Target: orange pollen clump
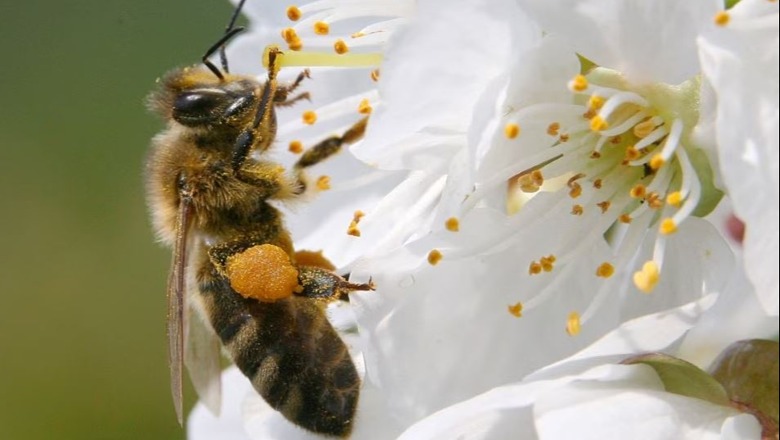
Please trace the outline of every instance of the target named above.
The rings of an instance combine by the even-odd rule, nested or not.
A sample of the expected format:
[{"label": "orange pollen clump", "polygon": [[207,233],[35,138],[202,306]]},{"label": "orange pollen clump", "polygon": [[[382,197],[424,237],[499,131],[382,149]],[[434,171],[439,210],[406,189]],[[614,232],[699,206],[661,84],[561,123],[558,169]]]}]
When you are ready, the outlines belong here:
[{"label": "orange pollen clump", "polygon": [[358,107],[358,112],[362,114],[369,115],[372,111],[372,107],[368,99],[362,99]]},{"label": "orange pollen clump", "polygon": [[542,265],[535,261],[533,261],[529,266],[529,275],[535,275],[541,273],[542,269]]},{"label": "orange pollen clump", "polygon": [[303,150],[303,146],[301,141],[297,140],[294,140],[289,143],[288,150],[294,154],[298,154],[302,153]]},{"label": "orange pollen clump", "polygon": [[446,229],[452,232],[458,232],[459,230],[459,221],[458,219],[454,217],[450,217],[450,218],[446,220],[445,225]]},{"label": "orange pollen clump", "polygon": [[720,11],[715,14],[714,21],[714,23],[719,26],[725,26],[729,23],[730,19],[730,16],[728,12],[724,11]]},{"label": "orange pollen clump", "polygon": [[438,264],[442,259],[443,257],[442,253],[439,250],[435,249],[429,252],[427,259],[429,263],[430,264],[434,266]]},{"label": "orange pollen clump", "polygon": [[597,268],[596,272],[596,276],[604,278],[608,278],[612,276],[613,275],[615,270],[613,266],[609,263],[608,262],[604,262]]},{"label": "orange pollen clump", "polygon": [[334,44],[334,49],[337,54],[344,54],[348,52],[349,51],[349,47],[347,45],[343,40],[339,39]]},{"label": "orange pollen clump", "polygon": [[286,14],[288,19],[292,21],[296,21],[300,19],[302,15],[301,11],[300,10],[297,6],[291,5],[286,10]]},{"label": "orange pollen clump", "polygon": [[575,182],[569,185],[570,188],[569,195],[571,198],[575,198],[579,197],[582,193],[582,188],[580,184]]},{"label": "orange pollen clump", "polygon": [[329,24],[325,22],[321,21],[318,21],[314,23],[313,28],[315,33],[319,35],[327,35],[329,32]]},{"label": "orange pollen clump", "polygon": [[286,28],[285,28],[281,31],[281,35],[285,42],[289,43],[299,38],[294,28],[290,27]]},{"label": "orange pollen clump", "polygon": [[518,124],[514,123],[507,123],[504,129],[505,136],[509,139],[513,139],[517,137],[520,133],[520,128]]},{"label": "orange pollen clump", "polygon": [[539,262],[542,268],[545,272],[550,272],[552,271],[554,267],[555,257],[553,256],[550,256],[546,257],[542,257]]},{"label": "orange pollen clump", "polygon": [[288,254],[278,246],[267,244],[263,244],[249,248],[228,258],[225,265],[226,273],[232,288],[238,293],[247,298],[253,298],[261,301],[270,302],[289,297],[295,292],[301,291],[301,287],[298,283],[298,271],[293,265]]},{"label": "orange pollen clump", "polygon": [[299,51],[303,48],[303,44],[301,38],[297,38],[287,43],[290,50],[295,51]]},{"label": "orange pollen clump", "polygon": [[571,336],[575,336],[579,334],[581,330],[581,326],[580,317],[577,312],[572,312],[567,316],[566,332]]},{"label": "orange pollen clump", "polygon": [[360,221],[365,215],[365,213],[359,210],[358,210],[353,213],[353,218],[347,230],[347,234],[353,236],[360,237],[361,233],[357,226]]},{"label": "orange pollen clump", "polygon": [[625,224],[630,224],[632,220],[631,216],[628,214],[621,214],[619,217],[619,221],[620,221]]},{"label": "orange pollen clump", "polygon": [[518,318],[522,316],[522,314],[523,306],[521,302],[516,303],[516,304],[507,306],[509,313]]},{"label": "orange pollen clump", "polygon": [[638,184],[631,188],[631,189],[629,193],[632,198],[639,199],[644,199],[647,193],[646,191],[646,187],[642,184]]},{"label": "orange pollen clump", "polygon": [[375,69],[370,72],[370,76],[373,81],[378,81],[380,77],[380,71],[379,69]]},{"label": "orange pollen clump", "polygon": [[560,127],[560,123],[556,122],[552,122],[547,128],[547,134],[551,136],[557,136],[559,132]]},{"label": "orange pollen clump", "polygon": [[302,119],[305,124],[309,125],[313,125],[317,120],[317,113],[311,110],[306,110],[302,115]]},{"label": "orange pollen clump", "polygon": [[646,200],[648,204],[648,206],[652,209],[658,209],[662,207],[663,205],[663,200],[660,195],[656,192],[652,192],[647,195],[647,196]]},{"label": "orange pollen clump", "polygon": [[577,204],[576,204],[572,206],[571,214],[576,215],[581,215],[584,213],[584,209],[581,205]]},{"label": "orange pollen clump", "polygon": [[331,189],[330,182],[330,177],[326,175],[323,175],[318,178],[316,182],[316,186],[319,190],[323,191]]},{"label": "orange pollen clump", "polygon": [[597,203],[597,206],[599,206],[602,212],[602,213],[606,213],[611,205],[611,202],[607,200],[608,201],[604,201]]}]

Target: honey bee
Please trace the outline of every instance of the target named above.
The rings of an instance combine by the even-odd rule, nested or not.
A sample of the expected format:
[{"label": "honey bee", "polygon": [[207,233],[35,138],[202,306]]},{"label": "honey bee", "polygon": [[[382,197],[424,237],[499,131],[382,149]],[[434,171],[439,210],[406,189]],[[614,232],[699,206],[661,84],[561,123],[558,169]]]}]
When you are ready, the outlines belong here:
[{"label": "honey bee", "polygon": [[[272,48],[268,53],[268,73],[264,83],[250,76],[230,74],[223,46],[243,28],[234,26],[243,1],[237,7],[223,36],[203,55],[203,65],[177,69],[164,76],[148,99],[149,107],[167,122],[167,128],[153,139],[146,167],[148,204],[158,237],[174,249],[168,284],[168,328],[171,387],[178,420],[182,423],[182,376],[185,363],[196,390],[211,409],[219,409],[220,344],[266,402],[298,426],[323,435],[347,437],[352,428],[361,382],[347,348],[323,313],[326,304],[356,290],[373,290],[372,284],[352,284],[330,271],[327,259],[294,251],[292,239],[284,225],[282,215],[269,201],[297,199],[307,190],[305,169],[334,155],[342,146],[362,138],[367,119],[360,120],[342,135],[330,137],[306,151],[290,171],[262,157],[273,145],[277,127],[275,109],[308,98],[308,93],[292,94],[310,73],[304,70],[290,85],[276,82],[282,51]],[[219,51],[221,70],[208,59]]]}]

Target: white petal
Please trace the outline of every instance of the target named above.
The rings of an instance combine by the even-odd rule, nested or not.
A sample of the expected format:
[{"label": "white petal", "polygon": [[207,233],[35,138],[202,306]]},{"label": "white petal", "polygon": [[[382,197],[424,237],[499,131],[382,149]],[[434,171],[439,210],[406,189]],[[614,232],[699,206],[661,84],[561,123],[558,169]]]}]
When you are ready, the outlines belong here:
[{"label": "white petal", "polygon": [[198,403],[190,414],[187,421],[187,440],[209,440],[217,438],[227,440],[250,440],[250,436],[243,429],[244,422],[241,407],[245,397],[254,391],[249,381],[235,366],[223,371],[222,378],[223,401],[220,417],[213,416],[203,403]]},{"label": "white petal", "polygon": [[709,22],[722,3],[716,0],[691,1],[661,0],[650,1],[636,0],[590,0],[573,2],[566,0],[519,0],[520,4],[528,9],[530,14],[539,20],[542,28],[551,33],[563,36],[580,54],[598,64],[624,73],[629,80],[636,82],[656,81],[678,84],[699,73],[695,40],[701,27]]}]

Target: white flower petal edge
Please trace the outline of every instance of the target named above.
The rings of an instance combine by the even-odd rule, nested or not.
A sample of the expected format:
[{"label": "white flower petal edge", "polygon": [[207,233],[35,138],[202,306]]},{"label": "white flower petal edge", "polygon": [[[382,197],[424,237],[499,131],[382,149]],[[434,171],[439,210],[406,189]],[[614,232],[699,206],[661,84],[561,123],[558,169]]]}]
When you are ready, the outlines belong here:
[{"label": "white flower petal edge", "polygon": [[242,403],[247,396],[254,391],[249,381],[236,367],[232,367],[222,372],[222,406],[219,417],[215,417],[202,402],[198,402],[187,418],[187,440],[211,440],[217,438],[223,440],[250,440],[250,436],[243,429],[244,423],[241,411]]},{"label": "white flower petal edge", "polygon": [[778,261],[780,225],[780,204],[778,192],[780,125],[778,65],[780,57],[778,53],[778,3],[761,0],[744,0],[727,13],[725,23],[720,26],[714,25],[698,39],[703,72],[718,97],[716,135],[723,179],[731,197],[736,214],[746,223],[745,250],[745,263],[747,272],[765,309],[774,316],[780,313],[779,306]]}]

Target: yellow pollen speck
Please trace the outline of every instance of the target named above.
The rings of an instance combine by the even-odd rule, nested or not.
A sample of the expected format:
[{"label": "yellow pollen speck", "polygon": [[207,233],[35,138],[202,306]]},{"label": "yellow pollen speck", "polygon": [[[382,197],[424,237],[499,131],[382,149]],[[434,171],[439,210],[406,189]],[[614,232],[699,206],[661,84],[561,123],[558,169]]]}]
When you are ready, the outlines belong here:
[{"label": "yellow pollen speck", "polygon": [[632,220],[631,216],[628,214],[623,214],[619,216],[619,220],[623,223],[626,224],[630,224]]},{"label": "yellow pollen speck", "polygon": [[315,112],[310,110],[306,111],[302,114],[302,119],[305,124],[309,125],[313,125],[317,120],[317,116]]},{"label": "yellow pollen speck", "polygon": [[647,193],[645,185],[641,184],[637,184],[633,187],[632,187],[629,193],[632,198],[640,199],[644,199]]},{"label": "yellow pollen speck", "polygon": [[541,273],[542,269],[542,265],[535,261],[534,261],[529,265],[529,269],[528,271],[529,275],[535,275]]},{"label": "yellow pollen speck", "polygon": [[663,201],[659,194],[656,192],[652,192],[647,195],[646,199],[645,199],[651,209],[658,209],[662,207],[663,205]]},{"label": "yellow pollen speck", "polygon": [[597,206],[599,206],[602,212],[602,213],[606,213],[611,205],[611,202],[607,200],[608,201],[604,201],[597,203]]},{"label": "yellow pollen speck", "polygon": [[590,127],[592,131],[601,131],[606,130],[609,126],[609,124],[600,116],[596,115],[591,119],[590,123]]},{"label": "yellow pollen speck", "polygon": [[661,154],[655,154],[651,159],[649,163],[649,166],[654,170],[658,170],[665,162],[665,160]]},{"label": "yellow pollen speck", "polygon": [[591,151],[590,158],[593,159],[597,159],[601,157],[601,154],[597,151],[593,151],[592,153]]},{"label": "yellow pollen speck", "polygon": [[634,283],[637,288],[644,293],[651,293],[659,281],[660,279],[660,271],[658,265],[653,261],[647,261],[643,266],[641,270],[634,273],[633,278]]},{"label": "yellow pollen speck", "polygon": [[330,177],[326,175],[323,175],[318,178],[316,182],[316,186],[319,190],[323,191],[328,190],[331,188],[330,183]]},{"label": "yellow pollen speck", "polygon": [[300,19],[302,15],[301,11],[300,10],[297,6],[293,5],[287,7],[286,12],[287,18],[292,21],[296,21]]},{"label": "yellow pollen speck", "polygon": [[518,124],[514,123],[507,123],[504,129],[505,136],[509,139],[513,139],[517,137],[518,136],[520,132],[520,128]]},{"label": "yellow pollen speck", "polygon": [[597,111],[598,110],[602,108],[605,102],[605,99],[599,96],[594,94],[589,99],[587,105],[589,109]]},{"label": "yellow pollen speck", "polygon": [[285,28],[281,31],[281,35],[285,42],[289,43],[299,38],[294,28],[290,27],[286,28]]},{"label": "yellow pollen speck", "polygon": [[676,224],[672,218],[665,218],[661,223],[659,230],[660,230],[661,234],[666,235],[672,234],[672,233],[676,232],[677,228]]},{"label": "yellow pollen speck", "polygon": [[655,125],[651,118],[639,123],[634,126],[633,131],[634,135],[640,139],[648,136],[655,129]]},{"label": "yellow pollen speck", "polygon": [[593,187],[597,189],[601,189],[602,187],[602,178],[601,180],[600,178],[593,181]]},{"label": "yellow pollen speck", "polygon": [[566,327],[566,332],[571,336],[575,336],[579,334],[581,330],[581,326],[580,317],[577,312],[572,312],[568,315]]},{"label": "yellow pollen speck", "polygon": [[509,313],[516,317],[522,317],[522,314],[523,306],[521,302],[515,303],[517,304],[507,306]]},{"label": "yellow pollen speck", "polygon": [[458,232],[459,230],[459,221],[458,219],[454,217],[450,217],[450,218],[446,220],[445,225],[446,229],[452,232]]},{"label": "yellow pollen speck", "polygon": [[724,11],[719,11],[719,12],[715,14],[714,21],[715,24],[719,26],[725,26],[729,23],[730,19],[730,16],[728,12]]},{"label": "yellow pollen speck", "polygon": [[556,257],[552,254],[546,257],[548,261],[552,262],[550,263],[555,263],[556,261]]},{"label": "yellow pollen speck", "polygon": [[638,159],[640,156],[640,151],[636,148],[634,146],[630,146],[626,148],[625,155],[624,157],[625,161],[632,161]]},{"label": "yellow pollen speck", "polygon": [[680,191],[674,191],[667,196],[666,200],[668,204],[673,206],[675,207],[679,207],[682,201],[682,195]]},{"label": "yellow pollen speck", "polygon": [[366,115],[371,113],[372,111],[372,107],[368,99],[362,99],[360,103],[358,108],[358,112]]},{"label": "yellow pollen speck", "polygon": [[574,77],[570,82],[570,86],[574,91],[578,92],[582,92],[588,88],[588,81],[585,76],[580,74]]},{"label": "yellow pollen speck", "polygon": [[576,204],[572,206],[571,214],[576,215],[582,215],[584,211],[584,209],[581,205],[577,204]]},{"label": "yellow pollen speck", "polygon": [[442,253],[439,250],[435,249],[429,252],[427,259],[429,263],[430,264],[435,266],[436,265],[441,261],[443,257]]},{"label": "yellow pollen speck", "polygon": [[380,77],[380,73],[379,69],[375,69],[370,72],[370,76],[373,81],[378,81]]},{"label": "yellow pollen speck", "polygon": [[610,263],[606,262],[604,262],[597,268],[596,273],[595,273],[597,277],[607,278],[611,277],[614,273],[615,269],[614,268]]},{"label": "yellow pollen speck", "polygon": [[327,35],[329,32],[329,24],[323,21],[318,21],[314,23],[313,28],[314,32],[319,35]]},{"label": "yellow pollen speck", "polygon": [[302,153],[303,149],[303,146],[301,141],[296,140],[289,142],[288,150],[294,154],[298,154]]},{"label": "yellow pollen speck", "polygon": [[334,44],[334,49],[337,54],[344,54],[348,52],[349,51],[349,47],[347,45],[343,40],[339,39]]},{"label": "yellow pollen speck", "polygon": [[561,125],[557,122],[552,122],[547,128],[547,134],[553,136],[557,136],[559,132],[560,126]]}]

